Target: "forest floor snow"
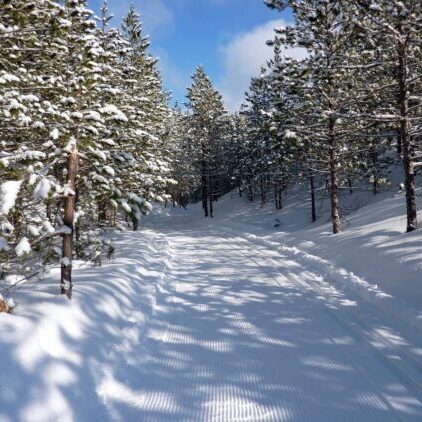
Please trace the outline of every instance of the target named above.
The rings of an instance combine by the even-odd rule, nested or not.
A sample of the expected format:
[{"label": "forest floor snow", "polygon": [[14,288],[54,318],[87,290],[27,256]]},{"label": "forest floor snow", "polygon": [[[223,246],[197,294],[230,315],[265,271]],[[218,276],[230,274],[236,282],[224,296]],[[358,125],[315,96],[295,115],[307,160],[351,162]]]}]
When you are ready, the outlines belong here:
[{"label": "forest floor snow", "polygon": [[102,399],[101,386],[117,374],[124,377],[143,362],[146,356],[143,350],[145,334],[148,322],[157,310],[160,297],[165,294],[166,279],[171,263],[171,246],[165,235],[149,230],[136,233],[130,232],[116,233],[114,243],[118,251],[117,257],[101,267],[87,267],[74,270],[74,292],[71,302],[59,293],[59,270],[55,270],[43,280],[24,284],[13,294],[17,307],[13,314],[0,314],[0,421],[22,421],[41,422],[109,420],[113,419],[113,414]]},{"label": "forest floor snow", "polygon": [[[146,227],[139,233],[124,232],[116,235],[117,259],[99,268],[83,268],[76,271],[74,299],[70,302],[57,295],[57,273],[37,284],[27,284],[14,295],[18,305],[15,315],[0,315],[0,371],[3,381],[0,386],[0,421],[90,421],[94,419],[124,421],[385,421],[393,420],[416,421],[422,420],[422,321],[418,286],[411,281],[422,275],[418,262],[422,237],[420,233],[402,235],[402,208],[390,197],[368,207],[371,215],[364,217],[363,208],[352,215],[347,230],[334,241],[326,222],[310,225],[298,222],[306,213],[305,205],[289,208],[277,213],[227,196],[217,203],[215,219],[211,222],[202,220],[200,209],[165,211],[147,220]],[[396,274],[400,276],[405,293],[397,286]],[[281,220],[280,228],[273,228],[275,217]],[[368,265],[387,265],[375,270]]]}]

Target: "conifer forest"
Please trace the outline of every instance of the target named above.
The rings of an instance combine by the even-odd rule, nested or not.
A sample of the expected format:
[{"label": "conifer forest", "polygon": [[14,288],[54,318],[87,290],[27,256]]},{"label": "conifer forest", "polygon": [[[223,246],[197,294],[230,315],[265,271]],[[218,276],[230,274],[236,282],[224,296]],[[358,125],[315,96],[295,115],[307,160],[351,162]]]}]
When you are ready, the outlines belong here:
[{"label": "conifer forest", "polygon": [[[0,0],[0,357],[0,421],[257,421],[422,421],[422,180],[422,2],[418,0],[233,0],[147,0],[131,2],[111,0]],[[226,87],[215,70],[219,65],[206,43],[211,38],[232,65],[231,70],[239,80],[247,73],[244,56],[257,61],[266,52],[244,90],[240,106],[230,103]],[[191,66],[184,92],[176,82],[175,55],[186,66],[199,56],[204,61]],[[251,40],[262,14],[270,30],[256,46]],[[255,22],[254,32],[242,27],[230,50],[220,44],[245,22]],[[171,11],[173,21],[150,37],[147,30]],[[173,63],[160,45],[168,36]],[[214,34],[217,23],[225,27]]]}]

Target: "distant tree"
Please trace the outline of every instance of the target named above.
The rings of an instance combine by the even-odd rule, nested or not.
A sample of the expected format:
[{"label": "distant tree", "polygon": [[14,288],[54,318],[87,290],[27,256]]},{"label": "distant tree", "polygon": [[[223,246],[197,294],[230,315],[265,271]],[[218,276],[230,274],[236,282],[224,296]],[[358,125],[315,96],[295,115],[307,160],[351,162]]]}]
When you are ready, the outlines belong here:
[{"label": "distant tree", "polygon": [[195,146],[194,150],[196,155],[195,160],[201,179],[202,203],[205,217],[213,217],[213,203],[217,199],[218,193],[216,189],[216,183],[221,174],[221,161],[223,157],[223,152],[220,147],[226,135],[227,117],[221,95],[213,86],[211,81],[206,74],[203,67],[199,67],[192,77],[192,84],[188,89],[188,101],[187,106],[190,111],[189,122],[190,129],[189,134],[191,141]]}]

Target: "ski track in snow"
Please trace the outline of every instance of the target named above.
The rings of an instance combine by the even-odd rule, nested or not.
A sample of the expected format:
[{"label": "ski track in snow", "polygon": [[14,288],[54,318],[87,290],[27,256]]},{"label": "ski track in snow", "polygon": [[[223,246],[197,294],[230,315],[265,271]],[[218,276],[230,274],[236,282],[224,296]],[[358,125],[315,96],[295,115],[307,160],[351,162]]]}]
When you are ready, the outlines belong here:
[{"label": "ski track in snow", "polygon": [[411,421],[422,420],[422,364],[417,353],[410,355],[411,346],[382,320],[372,306],[339,290],[296,262],[293,257],[283,256],[265,246],[229,234],[223,230],[184,230],[167,233],[173,244],[173,265],[168,276],[168,290],[157,305],[157,312],[149,327],[144,363],[122,379],[106,379],[101,388],[102,397],[113,420],[171,421]]},{"label": "ski track in snow", "polygon": [[76,270],[75,298],[71,303],[52,294],[57,287],[54,275],[41,284],[22,288],[17,315],[0,318],[1,371],[5,381],[0,387],[0,422],[125,421],[157,422],[360,421],[422,421],[422,350],[417,321],[407,327],[400,318],[413,316],[394,312],[394,299],[373,288],[368,290],[364,281],[320,258],[243,232],[241,227],[197,224],[188,229],[184,218],[174,219],[171,227],[158,221],[137,234],[125,232],[118,236],[118,259],[101,267]]}]

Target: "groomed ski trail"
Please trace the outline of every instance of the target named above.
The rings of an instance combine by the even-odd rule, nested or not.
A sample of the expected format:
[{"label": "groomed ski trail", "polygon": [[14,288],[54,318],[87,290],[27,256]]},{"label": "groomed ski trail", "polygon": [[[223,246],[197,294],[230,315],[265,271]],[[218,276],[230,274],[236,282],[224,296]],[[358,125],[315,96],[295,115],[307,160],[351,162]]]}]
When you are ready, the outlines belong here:
[{"label": "groomed ski trail", "polygon": [[[140,368],[134,368],[130,379],[111,381],[101,389],[104,401],[114,419],[119,420],[132,414],[133,420],[152,421],[381,421],[417,421],[422,419],[421,363],[413,356],[407,363],[405,348],[383,337],[371,324],[377,324],[377,313],[320,281],[318,276],[293,260],[261,245],[237,238],[221,230],[164,230],[173,245],[173,262],[169,269],[167,291],[162,296],[147,335],[146,355]],[[367,311],[369,316],[359,314]]]}]

